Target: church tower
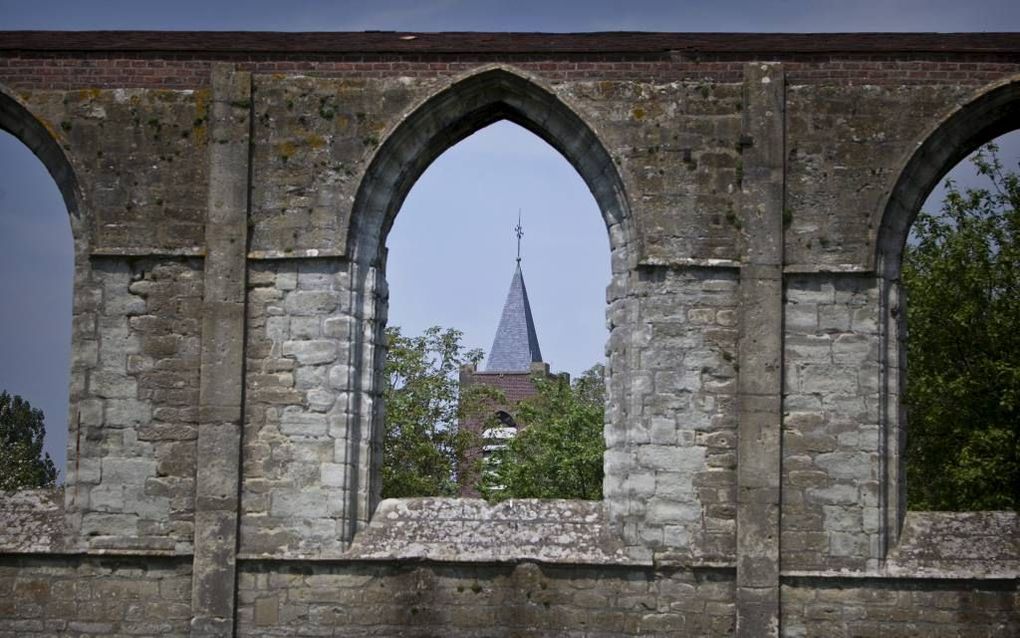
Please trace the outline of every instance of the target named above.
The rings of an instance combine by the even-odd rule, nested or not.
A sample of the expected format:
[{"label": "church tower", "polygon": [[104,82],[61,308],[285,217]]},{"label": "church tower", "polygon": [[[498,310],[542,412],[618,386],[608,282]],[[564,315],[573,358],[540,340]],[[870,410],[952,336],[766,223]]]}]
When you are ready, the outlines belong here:
[{"label": "church tower", "polygon": [[[521,266],[520,243],[523,232],[519,221],[515,230],[518,241],[517,262],[493,342],[487,358],[484,371],[480,371],[472,364],[464,365],[460,372],[460,385],[463,390],[471,386],[485,386],[500,391],[506,401],[486,406],[485,415],[462,419],[460,427],[477,434],[481,444],[466,451],[459,465],[458,476],[461,497],[480,497],[477,487],[479,468],[487,453],[515,434],[517,426],[513,416],[517,403],[538,393],[532,380],[534,374],[549,375],[549,365],[543,362],[537,334]],[[487,427],[492,423],[491,416],[495,416],[502,427]]]}]

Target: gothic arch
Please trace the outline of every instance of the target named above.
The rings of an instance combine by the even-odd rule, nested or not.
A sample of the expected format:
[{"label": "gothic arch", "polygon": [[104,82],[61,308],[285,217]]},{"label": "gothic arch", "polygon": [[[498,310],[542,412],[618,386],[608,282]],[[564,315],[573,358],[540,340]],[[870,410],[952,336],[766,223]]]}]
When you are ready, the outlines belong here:
[{"label": "gothic arch", "polygon": [[608,152],[591,127],[558,97],[534,79],[502,67],[492,67],[465,77],[425,100],[396,126],[381,145],[365,173],[354,202],[348,240],[349,254],[359,261],[377,262],[387,235],[408,192],[427,167],[447,149],[484,127],[504,119],[517,124],[536,134],[562,154],[586,182],[601,210],[614,253],[630,240],[630,213],[622,181]]},{"label": "gothic arch", "polygon": [[907,423],[902,397],[906,375],[905,339],[907,335],[903,293],[899,279],[903,252],[912,224],[928,195],[944,175],[977,148],[997,137],[1020,127],[1020,77],[1014,77],[983,89],[979,94],[958,106],[925,134],[903,166],[895,185],[885,203],[875,246],[874,264],[880,285],[880,352],[881,386],[880,421],[882,429],[881,473],[884,486],[880,496],[883,510],[884,539],[883,556],[897,544],[906,513],[905,451]]},{"label": "gothic arch", "polygon": [[985,89],[969,101],[960,105],[927,133],[906,162],[885,204],[878,233],[875,258],[878,272],[889,279],[898,277],[902,252],[911,226],[926,197],[945,174],[979,146],[1020,127],[1020,77],[1013,77]]},{"label": "gothic arch", "polygon": [[[381,496],[382,427],[384,410],[381,399],[385,350],[383,331],[386,322],[388,293],[385,278],[385,240],[404,200],[414,183],[436,158],[453,145],[486,126],[504,119],[514,122],[539,136],[562,154],[588,185],[601,211],[609,235],[613,283],[620,291],[627,288],[627,274],[633,258],[631,218],[622,180],[607,150],[591,127],[552,92],[533,79],[502,67],[490,67],[458,80],[419,104],[391,130],[377,151],[362,180],[353,205],[347,241],[351,285],[350,310],[358,327],[354,331],[350,356],[358,374],[353,375],[351,401],[352,422],[348,437],[348,460],[357,471],[351,478],[347,540],[366,524]],[[621,382],[612,376],[624,369],[626,362],[609,358],[607,381],[609,394]]]},{"label": "gothic arch", "polygon": [[[70,238],[73,245],[71,257],[74,271],[71,287],[73,292],[80,275],[88,270],[88,248],[90,240],[89,226],[84,210],[83,198],[77,177],[69,156],[61,145],[58,134],[40,118],[31,112],[28,106],[7,87],[0,84],[0,129],[9,133],[23,144],[39,159],[54,181],[60,192],[69,216]],[[75,400],[74,387],[84,384],[84,373],[74,368],[73,355],[68,363],[70,371],[69,399],[72,406]],[[66,463],[58,469],[64,472],[65,485],[72,485],[78,478],[69,474],[70,465]],[[62,336],[74,351],[76,338],[69,331]],[[68,420],[66,435],[76,427]],[[68,459],[70,459],[70,443],[74,438],[68,435]],[[72,300],[72,317],[75,312]]]},{"label": "gothic arch", "polygon": [[70,217],[72,233],[76,241],[84,239],[84,232],[87,228],[85,221],[83,199],[76,175],[69,157],[46,125],[29,110],[7,87],[0,85],[0,128],[14,136],[33,152],[40,160],[53,178],[61,193]]}]

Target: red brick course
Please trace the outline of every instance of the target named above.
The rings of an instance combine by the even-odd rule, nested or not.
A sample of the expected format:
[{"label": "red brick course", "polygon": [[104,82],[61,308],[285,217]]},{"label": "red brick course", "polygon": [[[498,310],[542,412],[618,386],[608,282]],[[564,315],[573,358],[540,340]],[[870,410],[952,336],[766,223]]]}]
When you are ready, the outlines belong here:
[{"label": "red brick course", "polygon": [[678,52],[690,54],[721,53],[809,53],[940,52],[973,53],[1016,52],[1020,43],[1017,33],[704,33],[621,32],[563,33],[461,32],[400,32],[384,31],[336,32],[94,31],[71,32],[53,31],[0,31],[0,49],[59,51],[252,52],[319,54],[340,53],[577,53],[650,54]]},{"label": "red brick course", "polygon": [[103,32],[81,33],[0,32],[0,82],[14,89],[141,88],[189,89],[207,86],[211,62],[228,61],[255,73],[293,73],[348,78],[397,76],[428,77],[459,74],[478,66],[497,62],[510,64],[550,80],[619,80],[736,82],[742,79],[744,62],[755,60],[784,62],[789,83],[881,84],[890,85],[946,83],[980,85],[1020,72],[1020,34],[703,34],[415,34],[416,40],[402,41],[397,34],[243,34]]},{"label": "red brick course", "polygon": [[468,383],[475,385],[482,385],[495,388],[503,392],[507,400],[507,405],[512,406],[525,399],[535,396],[537,392],[532,381],[532,372],[514,373],[496,373],[476,372],[466,378]]}]

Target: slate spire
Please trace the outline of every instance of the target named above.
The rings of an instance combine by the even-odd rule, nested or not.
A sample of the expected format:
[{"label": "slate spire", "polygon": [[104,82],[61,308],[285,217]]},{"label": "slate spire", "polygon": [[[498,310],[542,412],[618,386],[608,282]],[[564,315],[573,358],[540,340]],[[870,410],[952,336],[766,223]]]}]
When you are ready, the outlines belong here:
[{"label": "slate spire", "polygon": [[521,268],[521,241],[523,234],[520,209],[518,215],[518,222],[514,229],[517,241],[516,267],[496,335],[489,353],[486,372],[530,372],[531,362],[541,362],[542,358]]},{"label": "slate spire", "polygon": [[518,261],[503,309],[501,319],[487,361],[486,372],[529,372],[533,362],[542,362],[542,357],[521,268]]}]

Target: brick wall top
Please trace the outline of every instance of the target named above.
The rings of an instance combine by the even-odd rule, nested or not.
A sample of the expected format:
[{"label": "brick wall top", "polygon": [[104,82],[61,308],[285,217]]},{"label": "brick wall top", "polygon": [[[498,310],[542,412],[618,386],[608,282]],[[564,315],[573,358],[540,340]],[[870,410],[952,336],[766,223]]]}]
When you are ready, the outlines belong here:
[{"label": "brick wall top", "polygon": [[298,73],[304,75],[356,78],[377,78],[390,76],[427,77],[464,73],[482,64],[506,63],[549,80],[683,81],[740,83],[747,60],[784,61],[788,83],[818,83],[890,85],[945,84],[978,85],[996,81],[1020,69],[1020,33],[954,34],[736,34],[597,33],[573,34],[359,32],[355,33],[186,32],[103,31],[85,32],[0,31],[0,83],[14,90],[65,90],[91,88],[199,89],[208,86],[209,69],[215,61],[233,62],[242,70],[258,74]]},{"label": "brick wall top", "polygon": [[453,32],[420,33],[383,31],[365,32],[176,32],[154,31],[0,31],[0,50],[44,51],[171,52],[390,53],[723,53],[751,54],[772,53],[926,53],[941,52],[964,53],[1020,53],[1020,33],[827,33],[823,34],[753,33],[660,33],[638,32],[558,33],[475,33]]}]

